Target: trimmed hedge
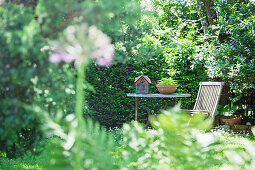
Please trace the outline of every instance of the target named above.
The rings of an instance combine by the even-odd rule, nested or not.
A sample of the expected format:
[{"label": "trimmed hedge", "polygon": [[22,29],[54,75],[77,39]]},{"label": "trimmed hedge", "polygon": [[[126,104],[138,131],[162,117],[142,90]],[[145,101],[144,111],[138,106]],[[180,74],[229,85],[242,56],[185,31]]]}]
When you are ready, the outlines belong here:
[{"label": "trimmed hedge", "polygon": [[[172,49],[168,48],[165,55],[156,56],[150,59],[145,63],[140,63],[133,59],[129,60],[126,64],[116,64],[109,68],[98,67],[92,63],[87,70],[86,77],[87,81],[95,88],[95,93],[90,91],[87,96],[89,108],[89,115],[100,122],[102,126],[111,127],[120,126],[124,123],[135,119],[135,99],[131,97],[127,97],[125,93],[135,93],[135,86],[134,79],[140,75],[146,75],[151,79],[152,83],[150,89],[150,93],[158,93],[155,85],[157,81],[164,77],[168,77],[173,73],[172,77],[178,81],[178,93],[187,93],[192,94],[190,98],[177,99],[177,102],[181,102],[183,108],[191,109],[194,104],[198,90],[199,82],[207,79],[207,75],[205,74],[205,70],[202,63],[196,62],[194,57],[195,51],[192,45],[189,49],[190,44],[180,44]],[[151,109],[152,113],[157,114],[165,105],[170,99],[146,98],[141,98],[140,101]],[[147,111],[140,106],[138,112],[139,113],[138,118],[139,122],[145,123],[147,120]]]}]

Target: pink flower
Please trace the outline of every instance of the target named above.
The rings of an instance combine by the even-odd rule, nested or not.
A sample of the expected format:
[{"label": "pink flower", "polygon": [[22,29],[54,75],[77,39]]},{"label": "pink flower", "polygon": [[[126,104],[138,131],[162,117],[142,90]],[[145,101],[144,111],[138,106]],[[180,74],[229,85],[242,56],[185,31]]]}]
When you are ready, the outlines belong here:
[{"label": "pink flower", "polygon": [[112,44],[109,45],[109,44],[104,47],[102,47],[98,49],[92,54],[92,58],[94,58],[96,62],[99,66],[110,66],[112,64],[114,52],[114,48]]},{"label": "pink flower", "polygon": [[50,55],[49,60],[51,62],[57,64],[61,62],[62,61],[67,62],[65,63],[70,63],[74,61],[75,58],[73,57],[69,54],[63,51],[55,51]]},{"label": "pink flower", "polygon": [[0,0],[0,5],[2,5],[5,1],[6,0]]},{"label": "pink flower", "polygon": [[62,61],[69,63],[75,61],[75,64],[78,68],[81,63],[87,63],[89,58],[94,59],[99,66],[109,66],[112,64],[114,52],[114,47],[111,43],[111,39],[106,35],[94,26],[88,27],[88,24],[83,24],[79,26],[70,26],[64,30],[64,35],[57,46],[57,47],[50,56],[49,60],[53,63],[58,63]]},{"label": "pink flower", "polygon": [[89,36],[94,42],[95,49],[91,56],[96,62],[99,66],[109,66],[112,64],[114,52],[115,52],[114,47],[111,43],[111,39],[106,35],[99,30],[94,26],[93,26],[89,28]]},{"label": "pink flower", "polygon": [[61,57],[59,53],[54,52],[50,55],[49,60],[51,62],[57,64],[61,62]]}]

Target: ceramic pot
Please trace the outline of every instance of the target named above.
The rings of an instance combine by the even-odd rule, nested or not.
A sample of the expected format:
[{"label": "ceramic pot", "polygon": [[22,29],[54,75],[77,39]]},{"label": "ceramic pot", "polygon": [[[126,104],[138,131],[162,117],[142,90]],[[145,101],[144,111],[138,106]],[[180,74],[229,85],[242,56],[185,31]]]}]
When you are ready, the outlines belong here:
[{"label": "ceramic pot", "polygon": [[220,119],[223,124],[227,124],[227,125],[231,126],[235,124],[240,124],[242,120],[242,116],[240,115],[232,115],[230,116],[224,116],[220,118]]},{"label": "ceramic pot", "polygon": [[156,87],[160,93],[165,94],[170,94],[175,92],[177,87],[177,85],[164,85],[156,84]]}]

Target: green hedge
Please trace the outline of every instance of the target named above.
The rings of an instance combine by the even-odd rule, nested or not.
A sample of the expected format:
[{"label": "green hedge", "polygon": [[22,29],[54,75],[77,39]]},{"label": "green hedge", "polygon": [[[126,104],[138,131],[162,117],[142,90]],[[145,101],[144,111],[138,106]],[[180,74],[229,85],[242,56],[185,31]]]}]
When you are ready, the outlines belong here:
[{"label": "green hedge", "polygon": [[[135,118],[135,99],[131,97],[127,97],[125,93],[135,93],[135,86],[134,79],[140,75],[146,75],[151,79],[152,83],[150,89],[150,93],[158,93],[158,92],[155,86],[158,80],[164,77],[169,77],[172,73],[172,77],[178,81],[178,88],[177,92],[182,93],[187,93],[192,94],[190,98],[177,99],[177,102],[182,102],[182,108],[191,109],[194,104],[198,90],[199,82],[207,79],[207,75],[205,74],[205,70],[202,63],[197,61],[194,56],[195,54],[195,47],[189,42],[181,42],[173,47],[169,47],[164,50],[165,54],[162,53],[160,56],[154,56],[146,62],[140,63],[133,59],[124,64],[116,64],[109,68],[96,67],[93,63],[89,66],[86,74],[87,76],[87,81],[95,88],[95,92],[88,92],[87,98],[90,112],[90,116],[99,121],[103,125],[107,127],[121,126],[125,122],[129,122]],[[165,105],[169,99],[141,98],[140,101],[151,109],[152,113],[157,114]],[[140,106],[138,112],[139,113],[138,117],[139,121],[145,123],[147,120],[147,111]]]}]

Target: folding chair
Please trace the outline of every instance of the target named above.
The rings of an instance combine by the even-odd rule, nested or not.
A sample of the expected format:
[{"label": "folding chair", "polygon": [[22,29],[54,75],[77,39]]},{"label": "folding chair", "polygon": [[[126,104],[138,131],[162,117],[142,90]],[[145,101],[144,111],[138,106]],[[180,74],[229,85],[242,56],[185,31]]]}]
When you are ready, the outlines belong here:
[{"label": "folding chair", "polygon": [[209,116],[214,119],[215,114],[220,97],[224,82],[200,82],[200,85],[197,97],[193,110],[189,110],[190,113],[193,114],[201,113],[206,115]]}]

